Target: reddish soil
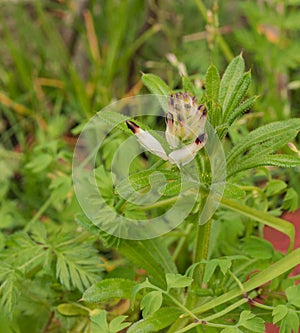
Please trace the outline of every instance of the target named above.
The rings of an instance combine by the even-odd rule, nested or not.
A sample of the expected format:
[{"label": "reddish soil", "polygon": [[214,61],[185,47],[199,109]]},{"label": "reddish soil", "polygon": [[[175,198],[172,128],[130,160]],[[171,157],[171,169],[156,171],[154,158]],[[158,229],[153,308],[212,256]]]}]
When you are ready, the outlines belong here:
[{"label": "reddish soil", "polygon": [[[267,226],[264,229],[264,238],[272,243],[275,249],[285,254],[289,245],[289,238],[285,235],[274,229]],[[295,244],[294,248],[300,248],[300,208],[294,212],[286,213],[282,214],[282,218],[294,224],[296,233]],[[274,325],[270,324],[266,324],[266,328],[265,333],[278,333],[279,329]],[[289,274],[292,276],[300,274],[300,264]],[[298,280],[297,283],[300,283]],[[300,333],[300,329],[299,332]]]}]

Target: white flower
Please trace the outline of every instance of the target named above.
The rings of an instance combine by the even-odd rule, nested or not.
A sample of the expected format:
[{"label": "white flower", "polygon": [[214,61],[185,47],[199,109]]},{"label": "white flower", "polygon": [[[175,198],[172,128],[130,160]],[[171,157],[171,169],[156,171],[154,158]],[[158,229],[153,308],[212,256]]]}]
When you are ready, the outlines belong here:
[{"label": "white flower", "polygon": [[168,155],[163,148],[160,142],[147,131],[145,131],[132,121],[127,120],[126,123],[128,127],[136,136],[141,145],[147,149],[147,150],[165,160],[169,160],[170,163],[175,164],[179,166],[184,165],[192,161],[199,150],[204,147],[207,137],[204,130],[207,114],[205,106],[203,105],[198,106],[196,103],[196,97],[192,97],[187,93],[177,93],[169,96],[166,117],[166,129],[165,133],[166,139],[170,147],[173,151]]}]

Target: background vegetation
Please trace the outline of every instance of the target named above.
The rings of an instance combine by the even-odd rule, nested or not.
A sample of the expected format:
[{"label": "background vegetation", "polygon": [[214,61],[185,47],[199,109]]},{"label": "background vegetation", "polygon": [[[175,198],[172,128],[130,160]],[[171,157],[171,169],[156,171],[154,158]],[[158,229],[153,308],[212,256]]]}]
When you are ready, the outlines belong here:
[{"label": "background vegetation", "polygon": [[[93,315],[82,305],[70,306],[81,298],[84,291],[102,278],[125,278],[138,280],[146,274],[147,267],[141,267],[126,244],[114,245],[84,220],[72,188],[71,170],[72,154],[77,137],[84,125],[96,112],[116,99],[148,92],[141,81],[141,72],[157,74],[174,90],[181,88],[181,75],[189,76],[199,90],[205,89],[205,73],[212,62],[222,72],[234,57],[242,52],[248,69],[252,71],[252,81],[248,94],[260,96],[255,105],[228,133],[228,142],[235,144],[250,131],[267,122],[299,117],[300,61],[300,0],[203,1],[117,0],[112,1],[90,0],[46,0],[42,1],[0,1],[0,24],[0,256],[1,302],[0,325],[2,332],[98,332],[93,326]],[[280,217],[282,210],[294,210],[299,206],[298,195],[300,191],[299,170],[261,169],[255,176],[255,184],[263,188],[265,200],[247,197],[248,203]],[[230,255],[238,248],[240,239],[260,232],[253,221],[238,218],[231,212],[224,212],[223,217],[234,222],[219,231],[222,236],[214,255]],[[109,310],[109,320],[130,310],[127,303],[109,302],[99,307]],[[176,261],[180,273],[184,273],[189,264],[189,248],[185,258]],[[292,146],[283,148],[285,152],[299,156],[297,139]],[[139,311],[131,311],[130,321],[139,320]],[[120,145],[117,137],[109,148]],[[254,173],[246,186],[254,185]],[[90,312],[100,306],[89,303]],[[277,178],[267,187],[263,186],[273,177]],[[171,249],[175,238],[167,241]],[[267,260],[273,258],[273,254],[260,259]]]}]

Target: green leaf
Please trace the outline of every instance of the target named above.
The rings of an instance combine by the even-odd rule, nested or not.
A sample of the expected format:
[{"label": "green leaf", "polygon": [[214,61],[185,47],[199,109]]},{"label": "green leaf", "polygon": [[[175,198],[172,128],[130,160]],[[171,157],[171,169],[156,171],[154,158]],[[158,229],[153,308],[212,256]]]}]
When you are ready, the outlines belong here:
[{"label": "green leaf", "polygon": [[116,189],[118,193],[122,193],[122,197],[129,197],[132,193],[132,187],[136,191],[140,191],[149,187],[150,188],[152,184],[162,183],[165,177],[165,181],[163,185],[171,183],[175,181],[176,182],[180,181],[180,176],[176,178],[177,174],[169,170],[160,170],[159,172],[154,170],[145,170],[143,171],[137,172],[129,176],[129,178],[125,178],[117,184]]},{"label": "green leaf", "polygon": [[157,311],[152,315],[145,319],[139,321],[135,323],[128,329],[127,333],[151,333],[160,331],[175,322],[179,317],[182,312],[178,309],[173,307],[169,307],[165,308],[162,308]]},{"label": "green leaf", "polygon": [[248,72],[244,74],[243,75],[237,83],[234,92],[233,90],[226,106],[224,104],[223,107],[223,122],[228,122],[229,117],[233,118],[232,117],[232,114],[234,110],[238,107],[244,97],[245,96],[251,82],[251,74],[252,73]]},{"label": "green leaf", "polygon": [[298,194],[293,188],[289,188],[286,193],[283,201],[282,208],[289,211],[293,211],[297,209],[298,207],[298,200],[299,202]]},{"label": "green leaf", "polygon": [[110,279],[106,279],[98,282],[94,284],[84,292],[83,296],[83,300],[88,302],[95,303],[100,303],[112,298],[122,299],[125,298],[130,298],[134,287],[136,284],[135,282],[130,280],[119,278],[112,278]]},{"label": "green leaf", "polygon": [[72,189],[72,182],[70,176],[61,176],[56,178],[51,182],[51,183],[49,187],[52,193],[51,194],[54,200],[60,202],[66,198],[68,194]]},{"label": "green leaf", "polygon": [[233,199],[240,199],[246,196],[246,192],[242,189],[237,184],[229,183],[231,182],[226,182],[226,186],[223,194],[224,196]]},{"label": "green leaf", "polygon": [[105,133],[109,133],[113,128],[117,128],[124,133],[128,134],[132,134],[131,133],[127,128],[125,124],[125,121],[129,118],[118,112],[115,112],[102,110],[96,114],[98,118],[96,123],[95,123],[91,129],[91,130],[95,131],[96,130],[95,125],[97,125],[98,126],[97,131],[101,131]]},{"label": "green leaf", "polygon": [[224,111],[227,107],[227,105],[230,98],[232,94],[235,90],[235,88],[240,79],[243,75],[245,67],[244,61],[242,56],[240,53],[240,55],[234,58],[230,63],[226,69],[221,81],[220,85],[219,94],[219,99],[222,105]]},{"label": "green leaf", "polygon": [[168,273],[167,272],[166,277],[167,285],[168,289],[175,288],[183,288],[188,286],[192,283],[193,279],[190,277],[184,276],[180,274]]},{"label": "green leaf", "polygon": [[183,89],[185,92],[189,92],[192,96],[197,96],[198,98],[200,97],[196,95],[198,94],[197,93],[196,89],[189,77],[185,76],[182,76],[182,83]]},{"label": "green leaf", "polygon": [[206,73],[205,81],[206,91],[207,96],[209,100],[216,102],[218,102],[219,91],[220,85],[220,78],[219,73],[216,67],[212,64],[211,64],[208,69]]},{"label": "green leaf", "polygon": [[156,287],[152,284],[149,281],[147,277],[145,281],[134,286],[133,290],[132,290],[130,302],[131,303],[131,307],[133,308],[136,296],[136,295],[139,291],[143,289],[148,288],[156,289]]},{"label": "green leaf", "polygon": [[231,260],[226,258],[227,259],[219,259],[218,266],[219,264],[220,269],[224,276],[227,273],[230,268],[232,264]]},{"label": "green leaf", "polygon": [[233,110],[231,112],[228,116],[227,118],[227,122],[229,126],[233,124],[232,123],[240,117],[242,116],[242,114],[252,108],[258,98],[258,96],[252,96],[244,101],[238,106]]},{"label": "green leaf", "polygon": [[88,310],[83,308],[83,307],[78,305],[78,304],[65,303],[57,306],[57,309],[62,315],[67,316],[87,316],[89,312],[88,311]]},{"label": "green leaf", "polygon": [[162,303],[162,292],[160,291],[155,290],[148,293],[144,296],[141,302],[141,306],[143,318],[147,318],[148,317],[157,311],[161,307]]},{"label": "green leaf", "polygon": [[34,173],[38,173],[42,171],[48,167],[53,160],[53,158],[51,155],[44,153],[40,153],[36,156],[34,156],[34,158],[28,163],[27,163],[25,167],[28,169],[32,169],[30,170]]},{"label": "green leaf", "polygon": [[[242,157],[243,161],[245,158],[244,154],[250,150],[256,145],[261,146],[262,142],[265,146],[266,142],[270,143],[268,152],[272,152],[272,147],[278,149],[283,146],[288,142],[289,142],[291,137],[296,136],[300,128],[300,119],[288,119],[290,120],[274,122],[260,127],[254,130],[248,134],[237,144],[231,150],[227,156],[227,165],[235,162],[238,157]],[[287,132],[292,133],[287,136],[286,135]],[[284,137],[284,141],[282,140]]]},{"label": "green leaf", "polygon": [[274,253],[273,247],[271,243],[263,239],[253,236],[244,239],[243,245],[243,249],[245,252],[245,254],[251,257],[258,259],[270,259],[273,257]]},{"label": "green leaf", "polygon": [[55,252],[57,258],[56,263],[56,275],[59,279],[62,284],[66,286],[67,289],[71,289],[71,286],[77,288],[82,292],[98,279],[99,279],[99,273],[102,271],[98,268],[99,260],[97,257],[96,249],[92,247],[88,243],[82,244],[77,244],[69,246],[63,246],[64,242],[62,239],[62,245],[59,243],[54,245],[53,248]]},{"label": "green leaf", "polygon": [[266,191],[266,195],[269,196],[270,196],[281,193],[287,186],[287,185],[285,182],[278,179],[273,179],[269,181],[265,189]]},{"label": "green leaf", "polygon": [[170,94],[171,93],[171,89],[167,86],[165,82],[163,81],[157,76],[153,74],[143,74],[142,77],[142,81],[152,94],[159,95],[164,95],[166,96]]},{"label": "green leaf", "polygon": [[205,267],[205,270],[203,279],[203,283],[208,283],[214,272],[218,265],[218,262],[215,260],[211,260],[209,261],[208,261]]},{"label": "green leaf", "polygon": [[293,333],[298,332],[299,328],[299,319],[298,315],[296,311],[291,309],[288,309],[288,311],[285,317],[281,320],[280,325],[280,333]]},{"label": "green leaf", "polygon": [[106,333],[110,333],[106,317],[106,312],[107,311],[103,310],[96,309],[90,312],[91,326],[91,333],[97,333],[101,332]]},{"label": "green leaf", "polygon": [[221,205],[230,209],[238,212],[242,215],[259,222],[269,226],[287,235],[290,239],[290,243],[289,250],[293,248],[295,233],[295,229],[293,225],[289,222],[279,218],[273,216],[267,213],[262,212],[247,206],[240,203],[223,197],[220,202]]},{"label": "green leaf", "polygon": [[242,326],[251,331],[257,333],[264,333],[264,320],[261,318],[257,317],[252,313],[249,311],[243,311],[240,316],[239,322],[238,325]]},{"label": "green leaf", "polygon": [[287,306],[283,304],[278,304],[280,305],[276,306],[272,312],[273,319],[273,323],[275,324],[282,320],[287,314],[288,312],[288,308]]},{"label": "green leaf", "polygon": [[169,252],[166,243],[160,238],[156,238],[158,239],[154,239],[139,241],[133,241],[125,240],[121,242],[119,247],[119,251],[132,261],[137,266],[146,270],[150,278],[151,282],[160,287],[164,289],[166,288],[165,273],[176,273],[177,269]]},{"label": "green leaf", "polygon": [[288,302],[292,305],[296,306],[296,307],[300,308],[300,285],[294,286],[292,286],[286,289],[285,292],[288,299]]},{"label": "green leaf", "polygon": [[111,320],[111,321],[109,324],[109,333],[115,333],[120,332],[129,326],[130,326],[131,323],[129,322],[124,322],[124,321],[127,317],[128,316],[121,315]]},{"label": "green leaf", "polygon": [[263,166],[288,167],[294,167],[300,165],[300,158],[295,156],[287,155],[283,154],[267,155],[258,155],[257,155],[250,159],[246,159],[238,164],[236,161],[234,166],[227,164],[227,177],[230,177],[235,174],[242,171],[248,170],[254,168]]},{"label": "green leaf", "polygon": [[0,304],[4,310],[5,315],[12,317],[14,309],[17,304],[19,297],[21,293],[21,282],[24,278],[24,277],[19,271],[11,269],[10,273],[7,274],[5,280],[1,282],[0,293]]},{"label": "green leaf", "polygon": [[203,276],[203,281],[205,284],[208,283],[212,276],[215,271],[215,269],[219,266],[222,273],[225,275],[230,268],[232,264],[231,260],[227,258],[221,258],[219,259],[213,259],[208,261],[205,267],[204,278]]},{"label": "green leaf", "polygon": [[[300,264],[300,249],[296,249],[267,268],[261,271],[252,277],[247,281],[243,284],[245,292],[248,292],[274,279],[284,273],[290,270],[297,265]],[[215,308],[220,305],[230,301],[234,298],[242,295],[243,291],[238,287],[233,289],[210,301],[209,301],[194,309],[191,311],[195,314],[200,314]]]}]

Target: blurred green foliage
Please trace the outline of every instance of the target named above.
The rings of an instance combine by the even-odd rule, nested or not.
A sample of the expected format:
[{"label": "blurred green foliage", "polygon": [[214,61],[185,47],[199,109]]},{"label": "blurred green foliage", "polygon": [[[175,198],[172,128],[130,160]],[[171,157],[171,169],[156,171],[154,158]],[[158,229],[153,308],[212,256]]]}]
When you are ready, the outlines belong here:
[{"label": "blurred green foliage", "polygon": [[[145,92],[140,72],[158,74],[173,90],[180,89],[182,74],[190,78],[198,91],[204,91],[206,70],[212,62],[223,71],[236,54],[243,52],[247,68],[253,70],[249,96],[260,95],[258,102],[227,134],[227,146],[237,143],[251,130],[267,122],[299,117],[300,61],[300,0],[288,0],[205,1],[133,0],[79,0],[1,1],[0,3],[0,234],[0,293],[1,303],[0,327],[3,332],[99,332],[101,325],[107,325],[105,313],[88,303],[81,306],[77,301],[81,298],[82,292],[105,276],[131,279],[140,277],[147,273],[138,269],[141,263],[137,258],[147,247],[157,250],[145,256],[149,263],[144,268],[151,272],[153,257],[158,257],[177,237],[171,235],[165,246],[154,241],[146,245],[139,242],[133,246],[121,242],[118,246],[125,259],[108,246],[116,244],[102,235],[80,216],[81,209],[73,192],[71,179],[73,151],[78,134],[86,122],[98,111],[115,100]],[[246,195],[245,202],[259,209],[273,211],[274,215],[280,215],[283,208],[289,210],[297,209],[300,190],[299,176],[297,172],[259,169],[249,179],[242,176],[238,179],[247,190],[254,184],[261,187],[256,198]],[[248,251],[244,243],[244,253],[251,252],[251,234],[257,234],[257,225],[250,219],[223,212],[220,218],[222,223],[216,229],[216,244],[219,233],[224,235],[213,255],[230,255],[237,250],[237,243],[242,236],[248,237]],[[109,319],[127,313],[131,321],[137,321],[138,312],[115,301],[99,306],[109,310]],[[165,283],[160,274],[175,269],[155,259],[161,265],[151,273],[157,278],[156,285]],[[188,241],[193,241],[192,236],[182,247],[187,256],[176,261],[181,272],[190,264]],[[116,331],[127,327],[121,320],[111,329]],[[233,282],[228,280],[220,288],[220,294]],[[112,149],[115,142],[107,145],[106,150]],[[170,313],[177,319],[178,309]],[[298,138],[293,153],[297,156]],[[272,182],[272,177],[279,178],[277,183]],[[159,315],[167,317],[162,310]]]}]

